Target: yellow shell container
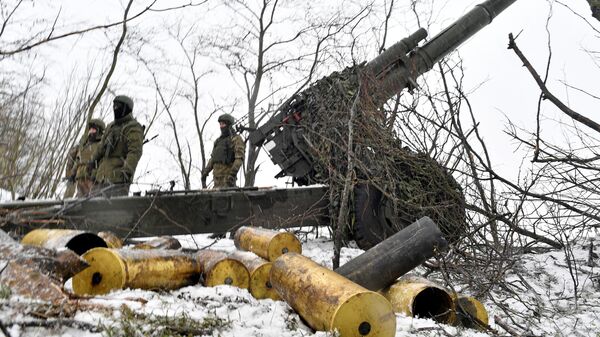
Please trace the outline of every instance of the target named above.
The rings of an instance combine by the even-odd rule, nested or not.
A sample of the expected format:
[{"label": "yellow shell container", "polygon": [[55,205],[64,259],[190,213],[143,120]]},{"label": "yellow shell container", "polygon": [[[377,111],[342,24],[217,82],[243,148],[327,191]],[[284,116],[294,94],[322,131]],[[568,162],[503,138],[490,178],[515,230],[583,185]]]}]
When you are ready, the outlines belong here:
[{"label": "yellow shell container", "polygon": [[289,252],[302,254],[302,247],[300,242],[296,236],[289,232],[281,232],[255,227],[251,227],[243,226],[238,229],[235,234],[234,239],[235,246],[239,249],[250,251],[263,258],[272,262],[280,256]]},{"label": "yellow shell container", "polygon": [[85,253],[82,257],[91,265],[73,277],[73,291],[80,296],[84,294],[95,295],[105,294],[112,290],[129,288],[153,290],[157,289],[170,290],[198,283],[200,276],[200,268],[195,257],[180,251],[170,250],[140,250],[96,248]]},{"label": "yellow shell container", "polygon": [[411,317],[431,318],[438,322],[445,323],[451,323],[455,321],[455,311],[454,302],[448,292],[440,286],[426,279],[418,277],[403,277],[391,286],[382,291],[383,294],[391,303],[395,312],[404,314]]},{"label": "yellow shell container", "polygon": [[112,232],[108,231],[102,231],[96,234],[106,242],[108,248],[114,248],[118,249],[123,247],[123,242],[117,235]]},{"label": "yellow shell container", "polygon": [[56,229],[35,229],[26,234],[21,241],[22,244],[42,247],[51,249],[68,248],[80,255],[93,248],[98,247],[107,247],[107,243],[102,238],[95,234],[88,232],[78,230]]},{"label": "yellow shell container", "polygon": [[488,313],[484,305],[474,297],[462,295],[457,295],[454,299],[456,310],[456,319],[455,324],[465,326],[463,327],[484,330],[489,324],[489,318]]},{"label": "yellow shell container", "polygon": [[250,278],[249,291],[256,299],[264,299],[269,298],[275,300],[280,300],[280,297],[272,286],[270,280],[270,272],[273,264],[251,252],[240,251],[236,251],[229,255],[231,258],[243,263],[249,273]]},{"label": "yellow shell container", "polygon": [[179,249],[182,247],[180,242],[176,239],[170,236],[160,236],[134,245],[132,248],[135,249]]},{"label": "yellow shell container", "polygon": [[364,288],[352,282],[340,275],[326,268],[299,254],[291,253],[280,256],[273,264],[271,272],[271,283],[282,298],[313,328],[320,331],[331,331],[336,330],[344,337],[364,336],[375,337],[394,336],[396,331],[396,318],[391,305],[382,295]]},{"label": "yellow shell container", "polygon": [[196,253],[196,257],[200,267],[203,280],[205,286],[229,285],[245,289],[249,289],[250,279],[250,275],[243,263],[229,257],[227,253],[221,251],[205,249]]}]

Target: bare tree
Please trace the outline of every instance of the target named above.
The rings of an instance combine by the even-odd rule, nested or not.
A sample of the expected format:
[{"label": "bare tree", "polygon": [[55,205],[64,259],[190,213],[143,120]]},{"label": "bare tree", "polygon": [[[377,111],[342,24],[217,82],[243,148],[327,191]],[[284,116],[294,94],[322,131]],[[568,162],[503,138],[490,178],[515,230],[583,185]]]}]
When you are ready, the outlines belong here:
[{"label": "bare tree", "polygon": [[[232,26],[218,28],[209,38],[207,45],[211,51],[211,55],[216,56],[222,61],[238,85],[243,90],[247,105],[247,109],[243,120],[251,130],[256,128],[266,116],[271,113],[273,104],[265,104],[273,101],[278,93],[294,86],[298,90],[310,82],[323,59],[328,40],[332,39],[364,12],[364,8],[348,18],[337,12],[326,19],[312,21],[303,21],[292,15],[290,9],[298,6],[305,7],[310,12],[310,4],[295,1],[283,2],[276,0],[265,0],[256,4],[243,0],[235,0],[225,4],[228,16],[234,18]],[[248,144],[246,159],[244,165],[245,186],[253,186],[258,168],[257,161],[259,149],[252,144]],[[275,88],[269,88],[275,79],[282,80],[286,74],[294,74],[299,72],[303,74],[299,80],[297,76],[291,76],[292,80],[284,81]],[[313,47],[306,50],[305,45],[309,45]]]}]

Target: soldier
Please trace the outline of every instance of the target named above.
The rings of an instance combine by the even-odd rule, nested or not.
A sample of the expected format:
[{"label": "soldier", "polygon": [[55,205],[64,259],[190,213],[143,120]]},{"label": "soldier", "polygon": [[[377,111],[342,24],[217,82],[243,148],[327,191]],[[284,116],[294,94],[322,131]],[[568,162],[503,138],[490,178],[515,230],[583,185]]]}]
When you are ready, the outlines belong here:
[{"label": "soldier", "polygon": [[65,178],[63,179],[67,181],[66,189],[63,197],[64,199],[71,198],[74,196],[76,188],[75,182],[76,174],[76,161],[78,149],[78,146],[74,146],[69,149],[67,156],[67,162],[65,170]]},{"label": "soldier", "polygon": [[93,171],[96,169],[95,162],[88,164],[92,161],[92,157],[99,148],[102,135],[104,133],[105,125],[103,121],[99,119],[91,119],[88,125],[88,135],[79,147],[77,154],[77,162],[76,175],[75,179],[77,184],[77,197],[80,198],[90,196],[94,184],[93,175]]},{"label": "soldier", "polygon": [[205,184],[206,178],[211,171],[213,171],[214,188],[231,187],[235,187],[238,171],[242,165],[245,151],[245,144],[241,137],[233,129],[233,125],[235,121],[234,117],[229,114],[224,114],[218,117],[221,132],[221,136],[215,141],[211,157],[206,167],[202,172],[202,177],[203,187]]},{"label": "soldier", "polygon": [[132,113],[134,105],[132,99],[126,96],[120,95],[114,98],[113,103],[114,121],[108,125],[99,146],[92,159],[91,164],[97,163],[97,169],[94,176],[95,181],[94,190],[95,193],[102,193],[108,196],[126,196],[129,191],[129,187],[132,182],[138,162],[141,157],[144,137],[144,128],[133,118]]},{"label": "soldier", "polygon": [[598,20],[600,20],[600,0],[588,0],[589,5],[592,12],[592,16]]}]

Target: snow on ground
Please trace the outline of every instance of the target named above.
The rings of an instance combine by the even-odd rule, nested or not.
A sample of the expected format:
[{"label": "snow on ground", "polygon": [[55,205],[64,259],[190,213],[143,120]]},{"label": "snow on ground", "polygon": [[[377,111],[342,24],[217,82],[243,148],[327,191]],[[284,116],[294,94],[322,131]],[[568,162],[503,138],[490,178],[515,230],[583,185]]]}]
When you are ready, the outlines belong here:
[{"label": "snow on ground", "polygon": [[9,201],[11,201],[12,200],[11,193],[8,191],[0,188],[0,202]]},{"label": "snow on ground", "polygon": [[[56,308],[39,307],[33,301],[13,296],[0,295],[0,321],[6,326],[10,337],[49,336],[97,337],[102,336],[233,336],[237,337],[252,336],[335,336],[331,332],[313,332],[285,302],[269,300],[256,300],[245,290],[227,286],[208,288],[200,286],[188,286],[175,291],[160,292],[126,289],[80,301],[74,315],[66,314],[72,309],[59,308],[65,317],[56,319]],[[490,315],[491,326],[502,335],[508,335],[504,330],[496,325],[493,318],[496,315],[509,324],[520,329],[529,329],[536,336],[600,336],[600,299],[597,270],[579,264],[578,301],[575,307],[572,277],[562,251],[552,251],[547,253],[525,256],[509,278],[523,292],[518,294],[519,301],[500,290],[493,292],[491,298],[484,301]],[[431,320],[407,317],[397,313],[397,337],[462,336],[469,337],[498,336],[491,334],[437,323]],[[303,254],[330,268],[333,248],[332,242],[326,237],[310,238],[303,245]],[[196,235],[192,237],[179,237],[185,248],[200,248],[210,245],[212,249],[234,250],[233,240],[221,239],[216,242],[205,235]],[[496,303],[509,307],[531,318],[526,321],[515,316],[513,322]],[[362,253],[361,249],[343,248],[342,253],[342,263]],[[588,252],[582,246],[573,250],[577,262],[587,260]],[[45,316],[50,318],[44,320],[43,327],[32,326]]]}]

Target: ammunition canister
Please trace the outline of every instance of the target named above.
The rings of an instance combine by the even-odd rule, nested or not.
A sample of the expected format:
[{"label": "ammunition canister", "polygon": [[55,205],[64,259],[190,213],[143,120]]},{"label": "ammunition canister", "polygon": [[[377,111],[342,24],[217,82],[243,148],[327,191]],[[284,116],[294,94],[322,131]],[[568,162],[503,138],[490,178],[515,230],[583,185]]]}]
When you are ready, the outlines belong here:
[{"label": "ammunition canister", "polygon": [[96,234],[106,242],[108,248],[114,248],[118,249],[123,247],[123,242],[115,233],[108,231],[102,231]]},{"label": "ammunition canister", "polygon": [[29,245],[38,246],[51,249],[67,248],[70,249],[79,255],[81,255],[91,249],[98,247],[107,247],[107,243],[102,238],[95,234],[88,232],[78,230],[56,229],[35,229],[26,234],[21,241],[22,244]]},{"label": "ammunition canister", "polygon": [[421,264],[434,255],[447,249],[448,244],[438,226],[428,217],[422,217],[400,231],[384,240],[374,247],[349,261],[335,270],[339,274],[360,285],[370,290],[377,291],[389,287],[400,277]]},{"label": "ammunition canister", "polygon": [[281,255],[273,264],[271,272],[271,282],[278,293],[312,328],[322,331],[329,331],[338,330],[341,336],[347,337],[352,336],[394,336],[396,328],[396,318],[391,305],[382,295],[364,288],[301,255],[293,253]]},{"label": "ammunition canister", "polygon": [[395,312],[402,313],[412,317],[430,318],[438,322],[445,323],[451,323],[455,321],[455,314],[454,303],[451,296],[445,289],[426,279],[418,277],[404,277],[388,288],[382,291],[383,294],[391,303]]},{"label": "ammunition canister", "polygon": [[182,247],[180,242],[176,239],[170,236],[162,236],[155,238],[136,244],[131,248],[135,249],[179,249]]},{"label": "ammunition canister", "polygon": [[91,265],[73,277],[73,289],[76,294],[87,294],[94,295],[105,294],[112,290],[130,288],[152,290],[157,289],[170,290],[198,283],[200,276],[200,268],[196,259],[192,256],[183,252],[174,250],[140,250],[97,248],[87,251],[82,257]]},{"label": "ammunition canister", "polygon": [[474,297],[462,295],[457,295],[454,299],[456,310],[456,316],[455,325],[459,325],[468,328],[483,330],[489,325],[489,319],[487,311],[484,305]]},{"label": "ammunition canister", "polygon": [[201,269],[201,273],[204,285],[210,287],[220,285],[229,285],[244,289],[248,289],[250,281],[250,274],[244,265],[240,262],[229,257],[227,253],[221,251],[205,249],[196,253],[196,257]]},{"label": "ammunition canister", "polygon": [[279,300],[281,299],[271,284],[270,279],[270,272],[273,264],[251,252],[240,251],[236,251],[229,255],[231,258],[243,263],[250,275],[249,291],[255,298],[260,299],[269,298],[275,300]]},{"label": "ammunition canister", "polygon": [[302,247],[300,242],[296,236],[289,232],[279,232],[256,227],[251,227],[243,226],[238,229],[235,234],[234,239],[235,246],[239,249],[250,251],[272,263],[278,257],[289,252],[301,254]]}]

